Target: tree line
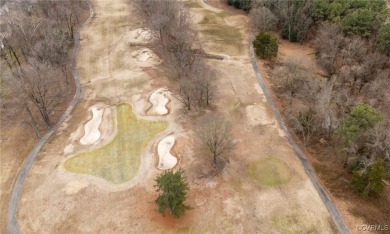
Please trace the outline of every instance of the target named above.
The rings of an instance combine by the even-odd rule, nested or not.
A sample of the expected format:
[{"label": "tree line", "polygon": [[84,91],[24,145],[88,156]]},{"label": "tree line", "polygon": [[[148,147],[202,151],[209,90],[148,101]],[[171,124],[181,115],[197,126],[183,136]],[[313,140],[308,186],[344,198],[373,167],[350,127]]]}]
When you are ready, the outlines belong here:
[{"label": "tree line", "polygon": [[313,37],[317,28],[321,26],[321,22],[331,22],[339,26],[343,33],[349,36],[360,36],[372,42],[378,50],[389,55],[390,47],[390,26],[389,22],[390,12],[384,0],[248,0],[244,1],[236,0],[226,0],[229,4],[241,9],[248,11],[253,23],[252,26],[259,31],[267,31],[276,29],[280,29],[280,34],[285,40],[302,42]]},{"label": "tree line", "polygon": [[[202,43],[197,32],[192,28],[190,11],[181,1],[169,0],[157,0],[155,1],[137,1],[135,4],[141,17],[145,20],[144,26],[149,30],[157,41],[154,45],[157,50],[158,54],[163,58],[164,64],[168,69],[169,77],[174,81],[176,98],[182,103],[185,108],[187,113],[190,111],[198,111],[209,107],[214,99],[213,94],[217,91],[214,82],[218,73],[206,62],[207,57],[202,48]],[[197,135],[201,143],[213,156],[213,165],[217,167],[217,158],[222,154],[230,149],[231,138],[230,137],[230,123],[217,114],[210,114],[199,121],[199,125]]]},{"label": "tree line", "polygon": [[80,0],[58,1],[2,1],[3,20],[0,46],[2,51],[0,55],[2,66],[0,98],[1,104],[2,119],[8,123],[13,122],[21,122],[29,125],[33,130],[38,138],[43,130],[42,125],[49,129],[53,124],[53,113],[61,110],[57,109],[72,94],[68,53],[72,45],[75,28],[80,24],[82,10],[87,8],[86,2]]},{"label": "tree line", "polygon": [[[197,32],[193,29],[190,12],[181,1],[171,0],[155,0],[153,1],[138,1],[134,2],[140,16],[144,21],[144,25],[151,33],[156,40],[153,45],[156,49],[158,54],[163,60],[163,66],[167,69],[169,77],[174,83],[175,94],[177,98],[183,105],[186,113],[203,110],[211,105],[215,98],[213,94],[217,91],[214,82],[218,73],[205,61],[207,56],[202,48],[202,43]],[[202,147],[209,151],[212,156],[212,165],[217,168],[221,160],[220,156],[226,153],[232,149],[231,126],[222,116],[215,114],[208,114],[199,120],[199,125],[195,133],[197,140]],[[164,214],[168,210],[170,214],[177,218],[185,214],[186,210],[192,209],[192,207],[184,204],[189,188],[187,183],[185,182],[184,171],[181,169],[175,172],[171,171],[166,171],[156,177],[156,191],[160,193],[155,202],[159,206],[158,213]]]},{"label": "tree line", "polygon": [[177,85],[176,91],[178,98],[184,105],[188,111],[195,110],[199,110],[209,106],[213,98],[214,87],[215,71],[207,64],[202,56],[202,52],[201,42],[197,33],[192,26],[189,12],[182,2],[166,0],[160,0],[156,1],[137,1],[136,4],[143,19],[145,19],[145,25],[159,42],[156,47],[165,64],[169,69],[170,73],[170,77]]},{"label": "tree line", "polygon": [[302,1],[280,0],[254,0],[245,2],[251,6],[248,8],[252,29],[259,34],[254,43],[258,56],[269,59],[276,56],[277,50],[276,38],[269,31],[278,31],[283,39],[295,42],[307,42],[315,48],[317,63],[324,69],[323,80],[316,77],[314,69],[304,64],[298,59],[290,59],[274,66],[271,72],[275,91],[280,99],[286,103],[285,114],[290,124],[305,145],[311,145],[321,140],[323,147],[332,149],[337,158],[337,163],[341,162],[353,177],[351,181],[352,187],[366,195],[379,194],[384,188],[384,179],[390,176],[390,97],[388,93],[390,82],[390,11],[383,0],[308,0]]}]

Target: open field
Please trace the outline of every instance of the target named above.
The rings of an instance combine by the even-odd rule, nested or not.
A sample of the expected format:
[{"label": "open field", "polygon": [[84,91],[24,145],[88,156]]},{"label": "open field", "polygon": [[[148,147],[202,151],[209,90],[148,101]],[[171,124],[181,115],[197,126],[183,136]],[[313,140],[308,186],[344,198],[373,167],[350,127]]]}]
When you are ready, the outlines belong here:
[{"label": "open field", "polygon": [[[147,114],[151,105],[149,98],[158,88],[165,87],[174,93],[176,87],[167,79],[161,64],[138,61],[134,53],[143,50],[144,46],[130,46],[133,32],[143,26],[137,19],[131,1],[119,0],[114,2],[103,0],[92,1],[96,16],[91,23],[81,34],[81,48],[78,63],[83,89],[82,98],[71,116],[64,123],[60,131],[44,146],[25,181],[19,204],[17,217],[20,230],[25,233],[88,233],[289,233],[290,225],[293,233],[336,233],[329,215],[300,162],[279,127],[254,76],[248,55],[248,33],[245,28],[247,20],[244,16],[233,16],[225,12],[218,13],[202,8],[197,4],[191,3],[194,22],[199,23],[201,37],[205,39],[205,52],[210,53],[223,53],[229,56],[230,60],[208,60],[218,72],[216,97],[211,109],[219,112],[232,122],[235,148],[225,159],[226,165],[220,174],[214,174],[210,155],[200,150],[193,136],[199,119],[204,113],[185,115],[180,111],[181,105],[173,97],[167,105],[170,113],[160,116]],[[178,168],[183,168],[190,188],[188,203],[195,208],[179,219],[174,219],[170,216],[163,217],[156,212],[154,179],[161,171],[156,168],[158,164],[157,147],[159,141],[170,135],[175,135],[175,143],[170,152],[178,158]],[[83,135],[81,130],[88,121],[88,109],[100,102],[109,108],[117,107],[116,130],[103,131],[101,127],[102,141],[92,145],[77,144]],[[217,25],[230,33],[237,40],[222,40],[226,33],[216,29]],[[111,125],[115,118],[106,120],[103,114],[102,124]],[[134,153],[133,157],[111,161],[113,157],[127,156]],[[70,154],[63,151],[70,144],[75,145]],[[65,168],[88,174],[72,173],[64,169],[61,163],[65,162]],[[109,168],[113,173],[104,173],[100,168]]]}]

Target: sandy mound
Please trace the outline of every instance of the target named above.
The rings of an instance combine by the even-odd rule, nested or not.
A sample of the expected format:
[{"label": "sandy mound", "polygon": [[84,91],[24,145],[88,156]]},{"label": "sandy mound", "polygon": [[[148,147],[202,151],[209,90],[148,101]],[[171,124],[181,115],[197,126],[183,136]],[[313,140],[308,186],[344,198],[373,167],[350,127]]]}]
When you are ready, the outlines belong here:
[{"label": "sandy mound", "polygon": [[245,25],[248,21],[248,17],[244,15],[232,15],[234,16],[229,16],[224,18],[224,22],[228,25],[234,27],[241,28],[244,23]]},{"label": "sandy mound", "polygon": [[150,31],[146,28],[141,28],[130,31],[129,34],[130,38],[129,39],[130,43],[136,43],[138,44],[143,43],[147,43],[151,41],[152,39],[152,35]]},{"label": "sandy mound", "polygon": [[216,13],[220,13],[224,11],[222,10],[209,5],[206,3],[204,3],[208,1],[202,0],[197,1],[199,2],[202,7],[206,9]]},{"label": "sandy mound", "polygon": [[148,60],[148,59],[152,58],[152,56],[149,49],[143,49],[143,50],[139,52],[136,56],[136,58],[139,60],[137,61],[144,62]]},{"label": "sandy mound", "polygon": [[68,183],[63,190],[67,195],[70,195],[78,193],[80,190],[88,186],[88,183],[86,182],[72,181]]},{"label": "sandy mound", "polygon": [[147,48],[143,48],[143,49],[136,51],[131,54],[133,58],[136,58],[138,62],[141,62],[141,66],[146,64],[147,66],[151,66],[160,63],[160,60],[158,56],[151,50]]},{"label": "sandy mound", "polygon": [[261,125],[259,124],[264,125],[273,124],[274,122],[274,120],[270,117],[265,108],[263,105],[249,105],[245,108],[246,110],[246,114],[248,121],[248,123],[252,126]]},{"label": "sandy mound", "polygon": [[173,146],[175,142],[175,137],[172,135],[166,137],[159,142],[158,147],[159,163],[157,168],[161,170],[167,170],[172,168],[176,165],[177,161],[177,158],[173,156],[170,152],[170,150]]},{"label": "sandy mound", "polygon": [[86,123],[84,128],[85,130],[84,136],[80,139],[80,143],[84,145],[91,144],[95,143],[99,139],[101,135],[99,130],[99,126],[101,122],[104,111],[104,107],[99,109],[93,106],[92,111],[93,116],[90,121]]},{"label": "sandy mound", "polygon": [[153,92],[150,97],[149,100],[152,104],[152,107],[150,111],[149,111],[151,114],[164,115],[168,114],[168,110],[169,111],[166,107],[166,104],[170,101],[167,97],[168,94],[169,96],[169,92],[167,88],[163,87],[164,88],[160,88]]},{"label": "sandy mound", "polygon": [[74,150],[75,146],[71,143],[72,144],[67,145],[64,149],[63,151],[65,155],[72,153]]}]

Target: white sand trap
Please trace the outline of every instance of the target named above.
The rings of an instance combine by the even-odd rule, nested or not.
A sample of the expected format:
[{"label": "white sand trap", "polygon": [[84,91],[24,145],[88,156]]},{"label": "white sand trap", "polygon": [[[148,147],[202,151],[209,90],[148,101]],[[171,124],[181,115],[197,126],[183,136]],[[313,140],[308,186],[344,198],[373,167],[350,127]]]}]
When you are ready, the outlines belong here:
[{"label": "white sand trap", "polygon": [[80,143],[84,145],[92,144],[99,140],[101,135],[99,128],[102,118],[104,112],[104,108],[99,108],[93,107],[92,110],[93,117],[90,121],[86,123],[84,129],[85,129],[84,136],[80,139]]},{"label": "white sand trap", "polygon": [[151,110],[149,111],[153,114],[161,115],[165,115],[168,114],[168,109],[166,108],[166,104],[170,101],[167,97],[167,96],[169,93],[168,89],[164,87],[162,88],[160,88],[153,92],[150,97],[149,100],[152,104],[153,105]]},{"label": "white sand trap", "polygon": [[132,57],[134,57],[140,62],[145,62],[149,60],[153,60],[158,61],[159,59],[155,53],[149,49],[147,48],[143,48],[143,49],[136,51],[132,53]]},{"label": "white sand trap", "polygon": [[68,195],[76,194],[77,193],[82,189],[88,186],[88,183],[86,182],[72,181],[68,183],[67,183],[64,189],[62,190]]},{"label": "white sand trap", "polygon": [[137,56],[138,61],[144,62],[151,58],[152,58],[152,57],[148,49],[145,49],[141,51]]},{"label": "white sand trap", "polygon": [[252,126],[261,125],[259,124],[265,125],[272,124],[275,122],[274,121],[268,114],[264,106],[260,104],[258,105],[248,105],[246,108],[246,114],[248,121],[248,123]]},{"label": "white sand trap", "polygon": [[136,39],[137,39],[139,38],[147,41],[151,40],[152,36],[149,30],[145,28],[139,28],[141,29],[137,29],[137,35]]},{"label": "white sand trap", "polygon": [[157,168],[161,170],[165,170],[172,169],[177,163],[177,158],[173,156],[170,152],[170,151],[173,146],[175,142],[175,137],[172,135],[170,135],[161,140],[158,145],[158,149],[159,163]]},{"label": "white sand trap", "polygon": [[160,63],[161,61],[160,59],[151,49],[147,48],[143,48],[143,49],[135,51],[131,53],[131,56],[136,59],[137,65],[137,66],[142,67],[149,67],[154,66]]}]

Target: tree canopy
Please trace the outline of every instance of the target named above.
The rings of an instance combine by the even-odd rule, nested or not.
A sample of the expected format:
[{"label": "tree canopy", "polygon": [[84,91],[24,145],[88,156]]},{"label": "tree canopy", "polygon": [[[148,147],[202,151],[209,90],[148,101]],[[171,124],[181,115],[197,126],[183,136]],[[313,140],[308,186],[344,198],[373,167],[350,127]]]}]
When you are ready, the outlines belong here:
[{"label": "tree canopy", "polygon": [[388,54],[390,53],[390,24],[386,24],[381,28],[377,37],[377,48]]},{"label": "tree canopy", "polygon": [[353,187],[359,192],[363,193],[365,195],[374,194],[378,194],[384,190],[384,184],[383,180],[386,178],[386,174],[384,164],[381,158],[367,168],[362,168],[358,167],[353,171],[352,182]]},{"label": "tree canopy", "polygon": [[358,9],[341,20],[341,27],[344,32],[349,35],[359,35],[365,37],[366,37],[370,36],[375,23],[373,14],[371,10],[369,9]]},{"label": "tree canopy", "polygon": [[173,170],[166,171],[159,175],[156,179],[156,191],[160,193],[158,197],[155,202],[159,207],[159,213],[165,215],[166,208],[176,218],[183,216],[187,210],[192,209],[191,206],[185,205],[184,203],[187,198],[187,193],[189,189],[188,184],[187,184],[183,175],[184,171],[181,169],[173,173]]},{"label": "tree canopy", "polygon": [[355,140],[362,131],[372,127],[378,122],[383,119],[383,115],[378,111],[369,105],[367,104],[359,104],[353,108],[350,115],[347,118],[344,123],[339,130],[338,133],[342,136],[346,138],[346,140]]},{"label": "tree canopy", "polygon": [[261,58],[264,59],[269,59],[277,56],[278,48],[277,40],[276,37],[269,33],[260,32],[254,41],[253,44],[255,48],[256,55]]}]

